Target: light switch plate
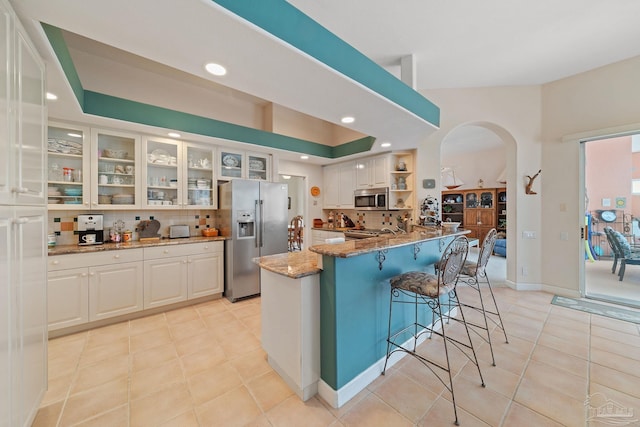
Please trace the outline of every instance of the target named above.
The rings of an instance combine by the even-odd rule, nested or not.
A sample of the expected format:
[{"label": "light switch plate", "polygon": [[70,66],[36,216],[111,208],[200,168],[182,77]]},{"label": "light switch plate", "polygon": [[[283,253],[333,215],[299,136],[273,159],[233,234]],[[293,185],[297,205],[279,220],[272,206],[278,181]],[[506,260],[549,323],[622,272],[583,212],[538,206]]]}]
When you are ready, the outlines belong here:
[{"label": "light switch plate", "polygon": [[436,188],[435,187],[435,179],[423,179],[423,188],[428,189]]}]

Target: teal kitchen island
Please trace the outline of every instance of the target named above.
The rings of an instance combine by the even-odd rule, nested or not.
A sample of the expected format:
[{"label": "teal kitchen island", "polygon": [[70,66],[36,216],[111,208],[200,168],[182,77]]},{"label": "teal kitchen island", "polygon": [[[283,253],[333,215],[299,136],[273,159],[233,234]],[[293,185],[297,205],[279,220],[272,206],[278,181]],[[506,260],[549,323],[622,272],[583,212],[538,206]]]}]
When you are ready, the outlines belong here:
[{"label": "teal kitchen island", "polygon": [[[389,317],[390,278],[408,271],[422,271],[433,272],[433,264],[439,260],[445,247],[455,236],[468,233],[465,229],[451,234],[436,228],[416,232],[312,246],[308,251],[262,257],[255,260],[261,267],[262,289],[262,342],[271,365],[304,401],[317,393],[334,408],[342,406],[381,374],[385,360]],[[391,325],[395,328],[413,322],[414,311],[408,304],[405,310],[395,310]],[[422,312],[424,324],[431,324],[430,313]],[[399,355],[390,359],[390,365],[401,359]]]}]

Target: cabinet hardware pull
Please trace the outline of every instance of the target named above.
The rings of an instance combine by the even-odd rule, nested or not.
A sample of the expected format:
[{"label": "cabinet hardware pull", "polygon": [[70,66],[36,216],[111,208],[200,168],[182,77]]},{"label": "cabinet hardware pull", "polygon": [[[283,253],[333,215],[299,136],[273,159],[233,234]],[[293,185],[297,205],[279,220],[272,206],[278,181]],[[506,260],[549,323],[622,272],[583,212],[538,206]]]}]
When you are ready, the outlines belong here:
[{"label": "cabinet hardware pull", "polygon": [[53,261],[54,266],[55,265],[58,265],[59,263],[59,261],[55,260],[57,261]]}]

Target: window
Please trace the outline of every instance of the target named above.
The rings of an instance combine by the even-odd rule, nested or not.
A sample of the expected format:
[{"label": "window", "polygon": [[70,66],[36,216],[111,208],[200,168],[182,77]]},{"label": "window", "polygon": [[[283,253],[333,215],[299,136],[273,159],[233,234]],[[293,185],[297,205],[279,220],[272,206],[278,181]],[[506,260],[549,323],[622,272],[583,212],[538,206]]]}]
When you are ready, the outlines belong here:
[{"label": "window", "polygon": [[632,182],[632,193],[635,194],[640,194],[640,179],[633,179]]}]

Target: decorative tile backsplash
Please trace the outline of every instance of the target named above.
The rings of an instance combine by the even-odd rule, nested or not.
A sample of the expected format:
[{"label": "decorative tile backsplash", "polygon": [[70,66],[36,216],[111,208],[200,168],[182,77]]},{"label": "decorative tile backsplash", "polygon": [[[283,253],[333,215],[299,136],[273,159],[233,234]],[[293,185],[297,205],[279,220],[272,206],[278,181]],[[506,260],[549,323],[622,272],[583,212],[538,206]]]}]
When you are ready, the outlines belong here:
[{"label": "decorative tile backsplash", "polygon": [[159,221],[161,225],[159,232],[164,237],[168,237],[170,225],[189,225],[191,236],[200,236],[200,228],[215,227],[217,223],[216,210],[199,210],[169,211],[143,211],[135,210],[129,211],[123,210],[99,212],[75,211],[50,211],[48,215],[48,231],[57,234],[57,244],[62,245],[78,243],[77,228],[77,214],[102,214],[105,232],[107,236],[110,228],[112,228],[115,221],[120,220],[124,221],[126,229],[133,231],[133,240],[138,240],[137,226],[141,220],[155,219]]},{"label": "decorative tile backsplash", "polygon": [[[356,226],[362,226],[371,229],[377,229],[390,226],[397,226],[397,221],[396,216],[403,215],[405,211],[368,211],[346,210],[335,210],[332,212],[339,214],[345,214],[353,221]],[[325,214],[326,216],[330,210],[325,210]]]}]

